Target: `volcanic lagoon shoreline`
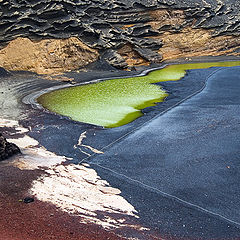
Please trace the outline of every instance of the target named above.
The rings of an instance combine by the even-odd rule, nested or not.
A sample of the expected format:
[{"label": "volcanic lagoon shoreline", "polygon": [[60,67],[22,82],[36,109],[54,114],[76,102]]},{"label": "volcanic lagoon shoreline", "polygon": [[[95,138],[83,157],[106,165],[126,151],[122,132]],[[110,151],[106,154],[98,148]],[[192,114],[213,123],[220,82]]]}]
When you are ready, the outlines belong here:
[{"label": "volcanic lagoon shoreline", "polygon": [[[44,146],[45,149],[58,155],[68,158],[67,164],[78,164],[81,162],[87,162],[95,153],[88,149],[87,155],[81,148],[72,148],[78,143],[80,135],[85,132],[84,145],[89,146],[99,150],[104,151],[117,142],[121,141],[126,136],[156,116],[162,114],[175,106],[185,99],[200,91],[204,88],[207,78],[217,69],[211,68],[210,69],[194,70],[189,71],[185,77],[179,81],[173,82],[161,82],[160,85],[168,91],[169,95],[165,101],[161,103],[143,110],[144,115],[129,124],[113,129],[107,129],[89,124],[73,121],[66,117],[51,113],[43,109],[36,109],[22,103],[21,99],[27,95],[46,88],[64,85],[64,82],[50,80],[36,74],[23,72],[19,73],[14,73],[10,76],[1,78],[1,84],[3,91],[0,98],[2,107],[1,118],[19,121],[20,125],[28,129],[27,135],[32,138],[38,141],[40,146]],[[6,228],[6,221],[15,218],[13,225],[17,226],[18,222],[23,220],[15,215],[21,212],[21,205],[16,204],[16,200],[26,195],[29,187],[29,183],[26,179],[28,175],[34,180],[43,172],[21,170],[9,166],[6,173],[10,173],[14,182],[18,182],[25,175],[22,189],[13,189],[13,197],[11,197],[11,208],[9,208],[14,210],[15,214],[10,214],[6,212],[5,219],[2,219],[2,232],[7,236],[20,236],[19,239],[32,239],[27,236],[21,236],[20,229],[17,228],[13,229]],[[56,210],[50,205],[37,201],[37,207],[35,211],[33,206],[33,212],[39,215],[38,221],[41,227],[35,230],[35,234],[42,235],[46,240],[49,235],[58,240],[60,238],[56,231],[52,231],[42,223],[47,219],[45,215],[39,213],[44,209],[51,209],[54,213]],[[67,73],[65,76],[72,78],[77,82],[84,82],[92,80],[99,76],[99,72],[92,71],[80,74],[78,73]],[[81,239],[81,232],[76,233],[73,228],[78,226],[76,220],[72,227],[65,225],[63,233],[66,239],[74,239],[69,232],[74,232],[76,239]],[[7,127],[0,127],[7,138],[19,138],[19,132],[15,129]],[[105,237],[111,235],[111,239],[121,239],[121,237],[99,230],[93,226],[96,235],[96,239],[105,239]],[[119,71],[115,72],[106,72],[108,78],[123,77],[130,73]],[[73,218],[65,214],[57,213],[61,215],[62,222],[61,227]],[[8,189],[9,185],[7,174],[2,176],[2,187]],[[33,225],[23,224],[24,231],[29,232]],[[220,61],[229,60],[239,60],[239,58],[231,59],[222,58],[216,58]],[[49,222],[56,226],[56,220],[47,220]],[[0,202],[4,204],[6,198],[1,198]],[[23,214],[22,217],[28,218],[30,214]],[[108,179],[112,186],[114,186],[114,181]],[[7,164],[13,160],[15,158],[10,158]],[[144,215],[142,221],[146,223]],[[204,58],[201,62],[207,62]],[[174,233],[170,231],[167,235]],[[84,232],[86,238],[88,233]],[[17,190],[18,194],[14,195]],[[217,61],[215,57],[213,61]],[[93,227],[89,224],[89,228]],[[3,170],[7,169],[2,167]]]}]

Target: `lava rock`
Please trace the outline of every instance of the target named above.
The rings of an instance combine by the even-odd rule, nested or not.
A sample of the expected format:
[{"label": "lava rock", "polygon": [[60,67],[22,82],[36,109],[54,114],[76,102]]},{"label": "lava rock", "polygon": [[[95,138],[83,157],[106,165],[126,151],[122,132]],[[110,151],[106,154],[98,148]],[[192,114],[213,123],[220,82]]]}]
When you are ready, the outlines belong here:
[{"label": "lava rock", "polygon": [[120,54],[113,50],[108,50],[103,54],[102,58],[107,62],[114,67],[121,69],[122,68],[126,68],[128,66],[124,59]]},{"label": "lava rock", "polygon": [[105,60],[101,58],[96,61],[87,65],[86,67],[88,70],[89,71],[115,71],[116,69]]},{"label": "lava rock", "polygon": [[1,133],[0,134],[0,161],[4,160],[16,154],[20,153],[20,151],[19,147],[12,143],[7,142],[6,137],[5,139]]},{"label": "lava rock", "polygon": [[5,69],[1,67],[0,68],[0,78],[3,77],[7,77],[12,75],[10,72]]},{"label": "lava rock", "polygon": [[162,58],[162,57],[163,56],[158,53],[149,49],[139,48],[134,48],[135,51],[143,58],[148,61],[152,63],[157,63],[161,62]]},{"label": "lava rock", "polygon": [[159,50],[162,46],[163,44],[161,39],[142,38],[131,38],[131,39],[130,43],[134,46],[141,48],[145,48],[150,49],[154,51]]},{"label": "lava rock", "polygon": [[[106,38],[106,33],[115,30],[110,34],[113,34],[113,41],[117,40],[124,43],[126,35],[133,37],[138,37],[155,36],[158,32],[147,23],[154,20],[151,16],[150,12],[159,9],[182,9],[185,13],[190,24],[194,23],[194,27],[215,29],[215,35],[226,33],[240,34],[239,0],[221,0],[217,1],[209,0],[158,0],[132,0],[134,1],[120,0],[104,1],[100,0],[92,1],[88,0],[84,1],[79,0],[75,1],[65,0],[52,1],[46,0],[40,1],[24,0],[26,1],[11,0],[13,1],[2,0],[0,3],[1,10],[0,23],[0,44],[14,39],[17,37],[28,37],[34,39],[53,38],[68,38],[74,36],[79,36],[82,41],[89,42],[92,46],[94,42],[102,48],[106,48],[102,41],[98,42],[99,38]],[[124,25],[132,25],[124,29]],[[171,23],[168,27],[171,28]]]},{"label": "lava rock", "polygon": [[29,204],[27,203],[31,203],[34,202],[34,198],[30,197],[25,197],[27,198],[24,198],[23,202]]}]

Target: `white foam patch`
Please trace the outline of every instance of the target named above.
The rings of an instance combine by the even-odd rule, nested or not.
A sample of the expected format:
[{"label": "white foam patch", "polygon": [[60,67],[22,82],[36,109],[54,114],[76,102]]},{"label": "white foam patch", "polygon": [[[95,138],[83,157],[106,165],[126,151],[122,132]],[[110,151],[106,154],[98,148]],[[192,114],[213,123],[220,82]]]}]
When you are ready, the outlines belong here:
[{"label": "white foam patch", "polygon": [[42,147],[37,148],[21,149],[22,155],[21,155],[16,156],[12,164],[20,169],[25,170],[32,170],[44,167],[51,167],[61,163],[67,160],[66,158],[62,156],[58,156],[55,154],[46,150]]},{"label": "white foam patch", "polygon": [[8,141],[12,143],[14,143],[21,149],[33,147],[38,145],[39,143],[39,142],[32,138],[26,135],[23,136],[23,137],[15,139],[8,138]]},{"label": "white foam patch", "polygon": [[38,147],[39,143],[39,142],[25,134],[30,131],[29,130],[19,125],[18,121],[10,120],[1,118],[0,121],[0,127],[5,127],[14,128],[17,132],[18,133],[23,134],[23,137],[15,138],[8,138],[7,140],[12,143],[16,144],[20,149],[22,154],[18,155],[13,158],[14,160],[9,163],[23,170],[32,170],[37,169],[41,167],[51,167],[57,164],[59,164],[67,160],[66,158],[62,156],[58,156],[52,152],[48,151],[43,147]]},{"label": "white foam patch", "polygon": [[[121,227],[125,226],[126,217],[131,217],[138,218],[137,213],[133,206],[129,203],[120,195],[121,191],[116,188],[112,188],[107,181],[100,179],[95,170],[82,165],[70,165],[64,166],[60,165],[45,171],[47,173],[34,182],[31,190],[31,194],[34,194],[39,200],[52,203],[60,208],[64,211],[84,217],[83,218],[82,222],[92,222],[96,224],[99,224],[106,228],[115,227]],[[107,215],[99,219],[97,213],[99,210],[100,212],[120,214],[121,217],[114,218],[106,214]],[[129,227],[141,228],[134,225]]]},{"label": "white foam patch", "polygon": [[19,127],[18,122],[18,121],[6,119],[0,118],[0,127]]},{"label": "white foam patch", "polygon": [[0,118],[0,127],[3,127],[14,128],[17,132],[18,133],[22,134],[28,132],[29,130],[23,127],[19,126],[19,125],[18,121],[6,119]]},{"label": "white foam patch", "polygon": [[[29,192],[34,195],[41,201],[50,203],[55,205],[64,211],[81,217],[83,223],[94,223],[102,226],[106,228],[130,227],[139,230],[148,230],[138,225],[128,223],[130,219],[138,219],[137,213],[133,206],[120,195],[121,191],[119,189],[111,187],[107,181],[100,178],[95,170],[90,168],[88,164],[77,165],[71,164],[64,166],[59,164],[69,159],[63,156],[59,156],[47,150],[43,147],[39,146],[39,142],[25,134],[30,130],[19,126],[17,121],[8,120],[4,119],[0,119],[0,127],[7,127],[14,128],[19,133],[24,135],[19,138],[9,138],[8,141],[16,144],[20,147],[22,154],[14,157],[9,163],[23,170],[32,170],[44,167],[45,174],[33,181],[32,186]],[[81,135],[79,141],[81,146],[86,146],[81,143],[85,135]]]}]

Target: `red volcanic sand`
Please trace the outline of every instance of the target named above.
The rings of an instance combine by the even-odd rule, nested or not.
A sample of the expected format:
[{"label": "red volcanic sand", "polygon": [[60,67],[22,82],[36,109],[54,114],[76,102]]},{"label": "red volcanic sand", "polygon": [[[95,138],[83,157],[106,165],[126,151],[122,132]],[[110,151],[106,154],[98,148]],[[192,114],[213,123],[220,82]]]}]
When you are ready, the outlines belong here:
[{"label": "red volcanic sand", "polygon": [[46,240],[51,239],[62,240],[73,239],[94,240],[109,239],[113,240],[118,239],[124,239],[111,232],[105,230],[99,226],[92,224],[84,224],[80,223],[80,217],[76,216],[72,216],[58,209],[53,205],[36,200],[33,202],[28,204],[18,201],[29,196],[28,190],[31,186],[32,180],[36,179],[43,172],[39,170],[32,171],[20,170],[14,167],[5,165],[1,162],[0,169],[0,240]]}]

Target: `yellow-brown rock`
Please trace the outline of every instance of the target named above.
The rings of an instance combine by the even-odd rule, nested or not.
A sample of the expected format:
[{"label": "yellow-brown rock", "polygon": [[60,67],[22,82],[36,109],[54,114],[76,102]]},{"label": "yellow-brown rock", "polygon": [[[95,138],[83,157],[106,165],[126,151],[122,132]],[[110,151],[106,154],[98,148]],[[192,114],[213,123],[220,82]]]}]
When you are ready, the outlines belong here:
[{"label": "yellow-brown rock", "polygon": [[202,56],[236,55],[240,55],[239,51],[236,51],[239,47],[240,36],[224,35],[214,36],[214,29],[195,28],[194,25],[197,20],[196,18],[189,22],[186,17],[184,11],[180,10],[158,10],[150,12],[153,20],[149,23],[152,27],[154,29],[159,31],[159,35],[151,37],[149,38],[156,39],[161,39],[163,44],[158,51],[162,56],[163,60],[171,60],[181,58],[186,58]]},{"label": "yellow-brown rock", "polygon": [[77,69],[97,60],[99,55],[97,51],[90,48],[79,40],[77,37],[73,37],[66,39],[47,39],[39,41],[32,41],[27,38],[22,38],[20,37],[10,42],[5,48],[0,50],[0,66],[8,70],[23,70],[35,72],[39,74],[49,74],[60,73],[68,71]]},{"label": "yellow-brown rock", "polygon": [[180,26],[184,24],[186,22],[185,17],[184,11],[182,10],[175,10],[157,9],[159,10],[150,11],[149,13],[152,19],[149,23],[153,28],[159,30],[168,28],[171,29],[176,29]]},{"label": "yellow-brown rock", "polygon": [[133,50],[132,46],[129,44],[127,44],[125,45],[119,49],[118,48],[118,53],[123,57],[129,67],[134,66],[149,65],[150,63],[141,57],[137,52]]},{"label": "yellow-brown rock", "polygon": [[[152,36],[146,36],[138,42],[145,40],[147,44],[146,47],[151,48],[162,56],[161,61],[172,60],[183,58],[190,58],[202,56],[215,56],[224,55],[226,56],[231,55],[240,56],[239,46],[240,36],[238,35],[216,35],[216,32],[214,28],[206,29],[195,26],[197,19],[193,17],[190,19],[185,14],[184,10],[174,9],[156,9],[158,10],[149,11],[150,21],[146,22],[144,26],[150,25],[157,34],[152,34]],[[144,59],[141,55],[136,52],[136,46],[127,43],[118,50],[119,54],[123,57],[129,66],[148,65],[150,62],[146,58]],[[133,24],[129,25],[124,25],[125,30],[136,27],[136,25]],[[138,30],[140,34],[144,32]],[[151,46],[151,40],[153,43]]]},{"label": "yellow-brown rock", "polygon": [[195,29],[188,27],[177,33],[167,32],[163,33],[160,37],[163,42],[163,46],[159,49],[159,53],[163,55],[163,60],[170,60],[180,58],[185,58],[203,56],[208,56],[231,55],[239,55],[240,53],[236,51],[239,47],[240,37],[234,36],[218,36],[214,37],[210,30],[199,29]]}]

